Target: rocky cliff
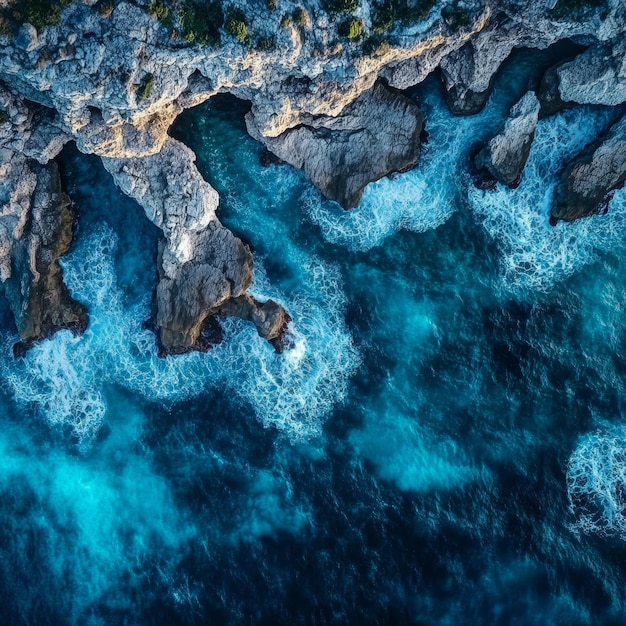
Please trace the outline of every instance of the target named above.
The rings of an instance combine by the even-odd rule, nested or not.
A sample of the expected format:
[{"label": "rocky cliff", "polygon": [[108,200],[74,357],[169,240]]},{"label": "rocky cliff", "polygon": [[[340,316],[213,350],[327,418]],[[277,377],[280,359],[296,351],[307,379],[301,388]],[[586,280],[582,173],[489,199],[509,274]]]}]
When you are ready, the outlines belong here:
[{"label": "rocky cliff", "polygon": [[558,220],[571,221],[607,210],[611,192],[624,184],[626,180],[626,115],[612,126],[608,133],[589,147],[566,167],[558,184],[551,217],[553,221]]},{"label": "rocky cliff", "polygon": [[[33,230],[14,228],[37,193],[33,180],[55,169],[50,163],[66,141],[74,140],[81,151],[99,155],[121,189],[142,204],[148,218],[163,230],[154,318],[161,345],[167,353],[203,347],[202,328],[213,315],[239,315],[254,322],[262,335],[275,342],[284,331],[289,316],[277,305],[257,303],[246,295],[252,276],[252,255],[244,244],[220,224],[216,216],[218,196],[196,171],[192,152],[166,134],[179,112],[225,91],[252,103],[246,121],[250,134],[283,160],[301,169],[324,194],[347,207],[356,205],[367,182],[417,163],[422,117],[417,105],[399,91],[417,85],[433,72],[439,72],[453,112],[468,115],[484,106],[497,71],[514,47],[545,47],[569,37],[588,49],[547,73],[538,93],[542,116],[579,102],[617,105],[626,99],[625,33],[626,8],[621,0],[526,2],[518,0],[445,0],[424,2],[351,0],[310,0],[302,4],[286,0],[235,0],[227,5],[197,0],[74,1],[0,0],[0,120],[4,195],[2,237],[2,278],[8,286],[11,250]],[[67,230],[46,227],[42,215],[31,210],[32,218],[61,243],[49,257],[52,268],[67,244]],[[536,114],[534,105],[513,112],[503,137],[522,124],[529,130]],[[520,155],[527,154],[533,132],[517,133]],[[63,315],[54,315],[44,335],[68,324]],[[507,162],[503,146],[518,144],[504,140],[490,153]],[[22,177],[10,162],[15,154],[26,159]],[[512,169],[500,173],[505,182],[524,165],[521,157]],[[50,207],[61,196],[48,193]]]}]

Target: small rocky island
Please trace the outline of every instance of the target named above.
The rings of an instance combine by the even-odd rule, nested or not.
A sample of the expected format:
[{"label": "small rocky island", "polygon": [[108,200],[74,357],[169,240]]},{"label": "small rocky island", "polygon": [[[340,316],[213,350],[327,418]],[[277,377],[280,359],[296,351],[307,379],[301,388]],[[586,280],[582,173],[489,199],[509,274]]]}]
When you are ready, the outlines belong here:
[{"label": "small rocky island", "polygon": [[368,182],[417,166],[427,121],[408,91],[434,73],[440,77],[450,109],[457,115],[471,115],[485,107],[496,73],[515,48],[546,48],[566,40],[577,50],[564,56],[511,108],[509,118],[473,156],[477,183],[484,188],[519,184],[539,119],[585,103],[615,108],[615,124],[564,168],[555,192],[551,221],[572,221],[607,209],[611,192],[626,182],[626,38],[626,5],[620,0],[331,0],[236,0],[226,3],[202,0],[0,0],[0,275],[21,339],[15,354],[64,327],[80,334],[88,325],[88,312],[69,294],[58,259],[70,247],[74,218],[55,160],[67,142],[74,142],[81,152],[97,155],[122,191],[136,200],[163,234],[156,259],[158,273],[151,324],[163,355],[210,348],[206,331],[218,317],[236,316],[248,320],[280,351],[285,345],[289,313],[274,301],[258,302],[247,293],[252,281],[253,256],[248,246],[221,224],[217,216],[219,196],[197,171],[194,152],[167,133],[179,113],[224,92],[251,103],[245,122],[249,133],[279,160],[301,169],[323,195],[349,210],[357,205]]}]

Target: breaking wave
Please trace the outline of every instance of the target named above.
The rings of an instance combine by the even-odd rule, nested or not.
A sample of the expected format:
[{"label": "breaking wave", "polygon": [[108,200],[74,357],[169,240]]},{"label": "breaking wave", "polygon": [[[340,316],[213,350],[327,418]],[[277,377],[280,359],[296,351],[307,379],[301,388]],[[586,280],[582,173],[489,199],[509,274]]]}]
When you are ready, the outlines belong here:
[{"label": "breaking wave", "polygon": [[224,385],[244,406],[248,405],[264,426],[277,428],[293,439],[311,437],[319,433],[325,416],[345,394],[347,380],[358,362],[358,357],[343,321],[344,297],[338,270],[312,258],[302,269],[302,281],[296,293],[287,299],[267,284],[261,268],[257,264],[253,294],[261,299],[271,297],[282,303],[291,314],[296,348],[282,355],[277,354],[269,344],[259,337],[252,325],[231,318],[223,322],[225,341],[207,354],[193,353],[164,359],[157,356],[153,334],[141,326],[149,314],[148,297],[139,305],[127,309],[123,293],[117,285],[113,258],[118,238],[109,227],[99,226],[65,262],[66,281],[74,296],[87,304],[90,311],[90,325],[83,337],[75,337],[63,330],[52,339],[36,345],[23,360],[13,362],[10,353],[11,338],[5,339],[4,354],[8,382],[17,400],[37,407],[51,424],[69,427],[80,441],[88,440],[97,433],[106,415],[106,388],[112,385],[120,385],[148,399],[175,401],[194,396],[212,387]]},{"label": "breaking wave", "polygon": [[612,201],[607,215],[598,215],[569,224],[561,222],[554,227],[549,226],[549,217],[558,174],[566,162],[574,156],[606,127],[611,118],[612,112],[580,108],[540,121],[520,187],[512,190],[501,185],[493,192],[479,190],[470,184],[468,188],[469,203],[479,222],[496,244],[500,254],[502,285],[509,289],[527,289],[547,291],[558,281],[564,279],[595,260],[597,250],[620,240],[626,224],[626,196],[623,191],[617,193]]},{"label": "breaking wave", "polygon": [[611,432],[605,433],[598,432],[585,436],[569,459],[567,471],[567,486],[570,508],[576,518],[574,528],[589,534],[597,534],[603,536],[616,536],[626,541],[626,429],[619,428]]}]

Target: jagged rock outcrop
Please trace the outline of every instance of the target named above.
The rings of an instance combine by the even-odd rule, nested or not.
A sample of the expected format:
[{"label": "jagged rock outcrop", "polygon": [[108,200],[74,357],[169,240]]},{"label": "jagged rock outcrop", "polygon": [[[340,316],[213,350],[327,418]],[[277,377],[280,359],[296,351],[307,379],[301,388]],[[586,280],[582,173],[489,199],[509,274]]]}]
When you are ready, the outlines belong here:
[{"label": "jagged rock outcrop", "polygon": [[574,58],[558,64],[551,68],[544,74],[538,94],[541,104],[541,115],[545,117],[558,111],[579,104],[596,104],[614,106],[626,102],[626,40],[623,36],[613,41],[594,45]]},{"label": "jagged rock outcrop", "polygon": [[[261,333],[271,339],[286,318],[279,308],[254,302],[245,293],[251,278],[252,258],[246,246],[220,224],[215,215],[218,195],[197,175],[191,153],[169,138],[166,131],[180,111],[225,91],[252,103],[247,122],[250,132],[282,159],[302,168],[324,194],[348,206],[355,206],[367,182],[416,163],[422,118],[415,104],[386,87],[403,89],[416,85],[440,66],[453,108],[458,112],[472,112],[484,104],[497,69],[514,47],[546,47],[566,37],[577,37],[587,44],[617,46],[625,31],[626,11],[621,0],[608,0],[603,10],[591,8],[572,18],[556,16],[548,2],[520,3],[515,0],[438,1],[418,23],[409,25],[397,20],[384,45],[367,53],[359,40],[340,39],[339,24],[345,18],[332,15],[321,0],[307,1],[307,27],[297,25],[292,18],[300,2],[283,0],[274,12],[263,4],[234,0],[231,4],[245,11],[252,47],[213,24],[221,45],[198,45],[197,33],[187,31],[180,17],[180,3],[165,1],[175,16],[162,22],[150,15],[149,0],[122,1],[108,4],[84,0],[62,8],[59,24],[45,29],[24,23],[13,33],[6,1],[0,5],[0,78],[12,94],[41,105],[22,109],[4,104],[0,88],[0,110],[9,112],[11,134],[4,144],[10,151],[47,163],[67,140],[74,140],[81,151],[100,155],[124,191],[137,199],[165,235],[160,253],[155,322],[163,347],[174,352],[201,346],[203,320],[232,311],[255,322]],[[355,12],[368,34],[373,31],[374,6],[362,0]],[[196,19],[191,27],[206,27],[206,20]],[[29,115],[39,116],[44,122],[31,123]],[[624,74],[616,65],[615,76]]]},{"label": "jagged rock outcrop", "polygon": [[159,277],[154,300],[154,325],[163,352],[173,354],[209,347],[202,333],[206,319],[213,315],[236,315],[252,321],[262,336],[277,343],[285,333],[288,316],[277,303],[258,303],[245,293],[252,283],[253,258],[249,248],[220,223],[215,212],[219,202],[218,194],[201,176],[195,166],[195,156],[191,150],[170,137],[157,155],[127,159],[102,158],[103,163],[121,189],[141,204],[150,220],[164,232],[164,238],[159,247]]},{"label": "jagged rock outcrop", "polygon": [[554,225],[558,220],[571,221],[601,212],[606,208],[612,191],[624,185],[626,181],[626,114],[610,128],[608,133],[595,144],[588,148],[565,168],[555,193],[555,198],[551,213],[551,221]]},{"label": "jagged rock outcrop", "polygon": [[477,170],[484,170],[491,177],[497,181],[512,187],[517,186],[529,155],[537,124],[540,105],[535,93],[529,90],[511,109],[509,116],[500,132],[487,143],[479,152],[474,160]]},{"label": "jagged rock outcrop", "polygon": [[[63,10],[61,24],[38,32],[24,25],[15,39],[0,36],[0,77],[23,95],[57,110],[63,130],[74,138],[82,151],[122,158],[157,152],[165,139],[165,129],[179,110],[225,91],[252,102],[257,129],[265,136],[274,137],[306,121],[306,116],[338,116],[345,107],[371,87],[380,75],[393,87],[404,89],[420,82],[440,65],[444,66],[449,88],[461,93],[483,93],[503,60],[515,46],[545,47],[565,37],[589,35],[607,40],[623,30],[619,5],[612,2],[602,23],[596,11],[582,19],[555,19],[543,3],[530,3],[521,10],[517,3],[467,0],[460,10],[469,16],[463,26],[452,28],[440,15],[448,3],[439,2],[418,25],[399,29],[384,53],[364,54],[359,42],[338,41],[338,19],[329,15],[318,0],[306,2],[312,28],[303,30],[282,17],[291,15],[301,3],[283,0],[277,12],[245,2],[238,3],[248,16],[250,33],[256,38],[270,38],[275,46],[263,51],[245,46],[223,33],[220,47],[187,45],[179,34],[177,39],[146,10],[148,3],[117,2],[110,14],[101,15],[98,9],[77,1]],[[373,8],[364,0],[359,13],[369,30]]]},{"label": "jagged rock outcrop", "polygon": [[559,41],[585,33],[585,22],[554,21],[541,3],[534,3],[527,7],[523,15],[515,12],[506,12],[503,4],[500,11],[494,12],[483,28],[478,31],[461,47],[448,53],[440,62],[441,77],[446,93],[446,100],[452,112],[459,115],[469,115],[477,113],[486,105],[498,70],[514,49],[527,47],[544,49]]},{"label": "jagged rock outcrop", "polygon": [[86,329],[88,317],[85,307],[72,298],[63,280],[63,272],[57,260],[66,252],[72,240],[73,215],[68,198],[62,191],[58,169],[54,160],[44,166],[31,159],[0,148],[0,203],[2,207],[0,218],[0,273],[22,343],[15,346],[15,354],[20,354],[35,341],[48,337],[60,329],[68,329],[80,334]]},{"label": "jagged rock outcrop", "polygon": [[282,306],[272,300],[267,301],[262,303],[248,295],[248,293],[235,298],[230,298],[226,300],[214,310],[215,314],[222,317],[237,317],[252,322],[255,326],[260,336],[268,340],[279,353],[291,345],[291,340],[287,332],[291,318]]},{"label": "jagged rock outcrop", "polygon": [[442,81],[446,90],[446,99],[451,111],[459,115],[467,115],[474,114],[482,110],[487,102],[495,75],[500,66],[510,53],[515,39],[510,40],[504,45],[494,45],[492,39],[496,37],[495,33],[492,37],[485,36],[477,37],[444,58],[440,65]]},{"label": "jagged rock outcrop", "polygon": [[352,208],[357,205],[367,184],[395,171],[402,171],[412,167],[417,163],[420,150],[420,136],[423,126],[423,117],[417,105],[405,96],[384,86],[380,81],[343,110],[339,117],[317,117],[274,138],[264,137],[257,129],[252,111],[245,117],[249,133],[264,144],[273,153],[282,160],[304,171],[306,175],[321,191],[326,197],[336,201],[345,208]]},{"label": "jagged rock outcrop", "polygon": [[0,279],[14,315],[21,342],[14,349],[19,355],[36,341],[50,336],[60,329],[68,329],[81,334],[86,328],[88,315],[84,306],[72,298],[63,280],[63,273],[57,259],[67,251],[72,239],[73,227],[73,214],[68,198],[62,189],[58,168],[53,159],[69,138],[54,125],[55,112],[26,102],[0,86],[0,109],[3,113],[3,120],[0,124]]}]

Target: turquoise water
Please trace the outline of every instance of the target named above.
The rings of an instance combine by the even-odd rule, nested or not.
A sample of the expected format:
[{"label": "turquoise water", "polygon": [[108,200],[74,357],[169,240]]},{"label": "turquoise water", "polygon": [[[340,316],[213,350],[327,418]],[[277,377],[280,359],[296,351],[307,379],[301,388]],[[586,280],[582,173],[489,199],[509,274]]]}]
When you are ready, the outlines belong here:
[{"label": "turquoise water", "polygon": [[217,98],[182,116],[172,133],[196,150],[200,172],[221,192],[220,218],[252,246],[256,261],[253,294],[278,299],[292,315],[296,348],[279,356],[245,322],[225,321],[225,342],[210,353],[158,359],[152,334],[143,328],[156,278],[154,260],[159,235],[135,203],[120,195],[97,160],[66,149],[61,164],[81,222],[74,246],[63,262],[71,293],[89,306],[92,324],[82,339],[63,332],[17,361],[10,356],[15,333],[3,309],[0,453],[0,582],[2,623],[297,624],[301,623],[478,624],[621,624],[625,618],[626,432],[622,426],[626,295],[626,192],[617,192],[607,215],[550,228],[547,220],[556,174],[564,162],[614,119],[610,110],[583,108],[541,121],[522,186],[488,193],[474,189],[467,173],[471,146],[496,128],[509,106],[527,89],[543,55],[525,54],[505,71],[485,112],[470,118],[452,118],[433,79],[414,93],[425,112],[430,139],[417,170],[370,185],[359,208],[347,214],[321,198],[299,173],[286,166],[260,167],[261,148],[244,133],[245,103]]}]

